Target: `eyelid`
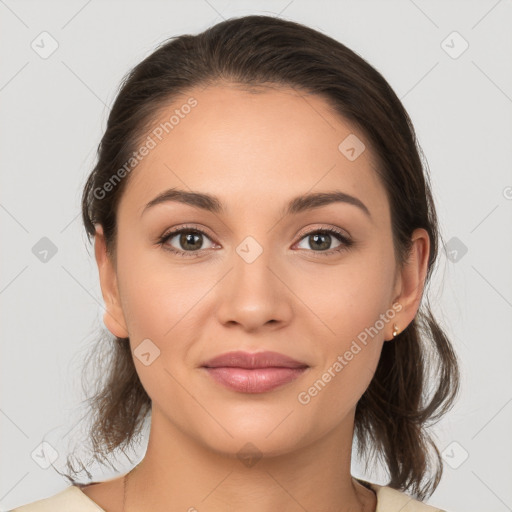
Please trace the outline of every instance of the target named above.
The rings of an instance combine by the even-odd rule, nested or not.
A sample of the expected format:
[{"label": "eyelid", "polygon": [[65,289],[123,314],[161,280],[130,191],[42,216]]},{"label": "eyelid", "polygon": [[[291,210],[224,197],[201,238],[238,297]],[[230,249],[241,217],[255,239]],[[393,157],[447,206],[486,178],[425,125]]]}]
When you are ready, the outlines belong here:
[{"label": "eyelid", "polygon": [[305,236],[321,231],[333,231],[348,239],[352,238],[349,232],[343,229],[336,226],[329,226],[318,224],[313,224],[315,225],[310,225],[300,230],[298,234],[296,235],[299,239],[299,241]]},{"label": "eyelid", "polygon": [[206,228],[201,227],[198,225],[190,224],[180,225],[181,226],[171,228],[165,231],[159,238],[160,240],[169,236],[178,234],[183,231],[195,231],[200,233],[204,235],[213,240],[216,237],[214,237],[208,233]]}]

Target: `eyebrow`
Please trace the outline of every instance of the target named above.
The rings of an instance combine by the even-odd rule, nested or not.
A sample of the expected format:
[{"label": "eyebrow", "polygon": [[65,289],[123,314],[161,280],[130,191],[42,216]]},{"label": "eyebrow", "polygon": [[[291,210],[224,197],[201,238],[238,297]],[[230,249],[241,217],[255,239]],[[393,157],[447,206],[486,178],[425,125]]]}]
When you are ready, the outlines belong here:
[{"label": "eyebrow", "polygon": [[[344,203],[358,207],[362,211],[371,219],[371,215],[369,210],[365,204],[359,199],[346,193],[339,191],[332,191],[330,192],[322,192],[310,193],[298,196],[290,200],[282,212],[284,216],[294,215],[308,210],[317,208],[335,203]],[[159,204],[167,202],[178,202],[218,214],[224,213],[224,207],[218,197],[209,194],[172,188],[163,192],[146,204],[142,212],[141,216],[149,209]]]}]

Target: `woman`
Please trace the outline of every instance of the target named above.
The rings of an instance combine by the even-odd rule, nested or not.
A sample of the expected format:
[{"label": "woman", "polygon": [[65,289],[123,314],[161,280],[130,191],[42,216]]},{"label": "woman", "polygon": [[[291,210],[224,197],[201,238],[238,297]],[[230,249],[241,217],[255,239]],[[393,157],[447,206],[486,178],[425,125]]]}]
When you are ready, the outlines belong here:
[{"label": "woman", "polygon": [[[442,457],[425,428],[451,408],[459,387],[457,359],[450,343],[421,298],[437,258],[439,233],[434,205],[410,119],[389,85],[375,69],[341,43],[298,23],[260,15],[227,20],[196,36],[184,35],[167,41],[129,73],[112,108],[95,165],[83,193],[83,218],[88,235],[93,236],[105,309],[104,323],[114,338],[104,386],[92,400],[94,459],[101,461],[114,450],[129,446],[150,414],[151,422],[147,451],[141,462],[124,476],[86,485],[68,476],[73,485],[53,497],[14,509],[19,512],[56,511],[107,511],[232,510],[387,511],[438,510],[422,502],[434,492],[442,473]],[[351,477],[352,441],[368,469],[380,459],[391,477],[386,486]]]}]

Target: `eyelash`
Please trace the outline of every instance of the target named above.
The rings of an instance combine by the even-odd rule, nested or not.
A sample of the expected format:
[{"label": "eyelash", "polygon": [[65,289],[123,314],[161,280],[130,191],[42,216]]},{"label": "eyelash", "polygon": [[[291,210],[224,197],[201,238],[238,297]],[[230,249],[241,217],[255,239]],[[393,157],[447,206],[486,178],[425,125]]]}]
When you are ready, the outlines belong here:
[{"label": "eyelash", "polygon": [[[198,228],[185,226],[162,235],[158,240],[158,244],[164,249],[179,256],[192,258],[200,256],[203,250],[193,251],[181,251],[171,246],[165,246],[166,242],[178,234],[187,233],[199,233],[209,238],[208,234]],[[335,228],[323,228],[321,229],[313,230],[307,233],[303,234],[299,241],[300,242],[306,237],[315,234],[327,234],[334,235],[342,244],[336,248],[325,251],[315,251],[304,249],[310,252],[312,252],[319,256],[329,256],[349,249],[353,246],[354,242],[348,238],[339,230]]]}]

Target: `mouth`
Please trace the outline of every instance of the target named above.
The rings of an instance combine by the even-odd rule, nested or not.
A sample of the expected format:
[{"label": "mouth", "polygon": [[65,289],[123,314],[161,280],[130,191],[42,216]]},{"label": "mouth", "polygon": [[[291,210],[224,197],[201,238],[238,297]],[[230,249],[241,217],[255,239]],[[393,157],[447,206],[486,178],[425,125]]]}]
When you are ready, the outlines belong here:
[{"label": "mouth", "polygon": [[279,353],[271,352],[250,353],[238,351],[226,353],[209,360],[201,366],[215,381],[234,391],[246,393],[260,393],[267,392],[282,386],[298,378],[310,367],[306,364]]}]

